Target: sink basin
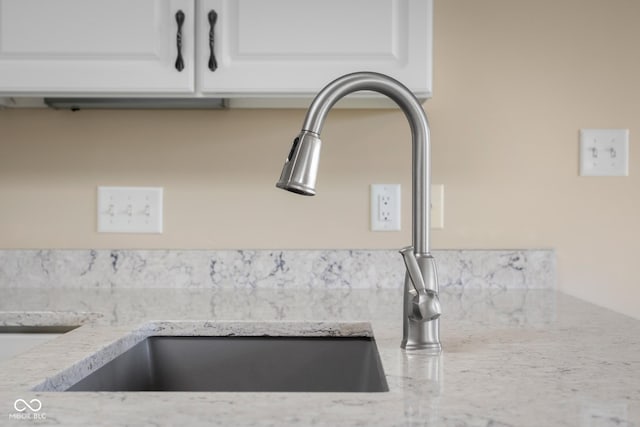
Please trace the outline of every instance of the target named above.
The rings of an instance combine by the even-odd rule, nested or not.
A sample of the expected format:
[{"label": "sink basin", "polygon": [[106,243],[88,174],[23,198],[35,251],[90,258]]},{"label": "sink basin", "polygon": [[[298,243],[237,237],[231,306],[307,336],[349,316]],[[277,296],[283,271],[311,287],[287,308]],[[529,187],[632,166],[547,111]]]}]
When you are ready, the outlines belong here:
[{"label": "sink basin", "polygon": [[375,341],[369,337],[321,337],[233,336],[225,337],[203,336],[153,336],[145,339],[75,384],[65,391],[208,391],[231,392],[382,392],[388,389]]}]

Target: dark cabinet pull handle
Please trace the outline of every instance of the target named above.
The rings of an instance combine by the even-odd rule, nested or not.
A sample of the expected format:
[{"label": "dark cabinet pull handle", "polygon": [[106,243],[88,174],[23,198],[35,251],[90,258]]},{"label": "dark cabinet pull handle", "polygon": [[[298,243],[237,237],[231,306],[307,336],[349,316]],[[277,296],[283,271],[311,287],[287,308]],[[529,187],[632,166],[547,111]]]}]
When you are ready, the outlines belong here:
[{"label": "dark cabinet pull handle", "polygon": [[214,31],[218,16],[215,10],[211,10],[208,14],[208,19],[210,26],[209,36],[209,40],[210,56],[208,64],[210,71],[214,72],[218,67],[217,61],[215,56],[214,45],[215,40],[214,37]]},{"label": "dark cabinet pull handle", "polygon": [[178,27],[177,30],[177,34],[176,38],[177,42],[177,58],[175,63],[175,67],[178,71],[182,71],[184,68],[184,63],[182,55],[182,27],[184,22],[185,16],[182,10],[178,10],[175,16]]}]

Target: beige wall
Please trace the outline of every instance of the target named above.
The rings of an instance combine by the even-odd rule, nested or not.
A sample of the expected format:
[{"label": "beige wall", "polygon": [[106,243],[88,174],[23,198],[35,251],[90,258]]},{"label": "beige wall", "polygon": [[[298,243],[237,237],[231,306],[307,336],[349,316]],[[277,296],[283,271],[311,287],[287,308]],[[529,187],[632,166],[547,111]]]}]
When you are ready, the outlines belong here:
[{"label": "beige wall", "polygon": [[[640,319],[640,150],[635,142],[640,134],[640,25],[640,2],[629,0],[555,0],[533,1],[493,0],[436,0],[434,98],[425,104],[432,126],[434,183],[445,184],[445,229],[433,232],[434,248],[557,248],[560,289]],[[273,188],[284,159],[304,117],[303,110],[166,111],[100,111],[0,110],[0,248],[396,248],[410,242],[410,149],[408,128],[400,113],[388,110],[332,111],[322,136],[325,142],[316,198],[302,198]],[[161,235],[112,235],[95,233],[95,197],[97,185],[152,185],[165,187],[165,232]],[[586,127],[631,129],[630,177],[620,178],[578,177],[578,129]],[[398,233],[368,232],[368,184],[377,182],[403,184],[403,231]]]}]

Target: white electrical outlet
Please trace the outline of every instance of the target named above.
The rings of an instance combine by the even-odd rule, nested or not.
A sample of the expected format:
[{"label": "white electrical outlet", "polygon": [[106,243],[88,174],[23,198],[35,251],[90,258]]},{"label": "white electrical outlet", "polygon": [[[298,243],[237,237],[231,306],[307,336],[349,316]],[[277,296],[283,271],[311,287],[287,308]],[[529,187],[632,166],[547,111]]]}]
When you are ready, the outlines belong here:
[{"label": "white electrical outlet", "polygon": [[371,231],[399,231],[401,228],[401,220],[400,216],[401,212],[400,204],[401,190],[400,184],[371,184]]},{"label": "white electrical outlet", "polygon": [[580,129],[580,176],[628,176],[629,136],[629,129]]},{"label": "white electrical outlet", "polygon": [[163,233],[163,187],[98,187],[97,219],[98,227],[98,232],[117,233]]},{"label": "white electrical outlet", "polygon": [[[401,184],[371,184],[371,231],[399,231],[401,227],[400,219],[401,215],[401,205],[400,200],[401,188]],[[431,185],[431,229],[444,229],[444,185]]]},{"label": "white electrical outlet", "polygon": [[431,229],[444,229],[444,185],[431,185]]}]

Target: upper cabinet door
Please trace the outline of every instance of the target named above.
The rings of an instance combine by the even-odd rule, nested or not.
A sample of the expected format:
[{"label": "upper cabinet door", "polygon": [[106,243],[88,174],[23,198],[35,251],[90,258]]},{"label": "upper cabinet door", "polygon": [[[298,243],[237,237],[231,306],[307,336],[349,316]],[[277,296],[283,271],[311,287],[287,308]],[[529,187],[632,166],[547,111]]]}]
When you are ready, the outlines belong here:
[{"label": "upper cabinet door", "polygon": [[[107,94],[194,93],[194,16],[195,8],[192,0],[0,0],[0,94],[66,94],[103,93]],[[180,72],[175,65],[178,54],[178,39],[180,39],[184,68]],[[184,15],[180,37],[178,33],[179,24],[176,15],[180,10]]]},{"label": "upper cabinet door", "polygon": [[[199,44],[197,54],[199,65],[196,71],[199,92],[231,97],[248,93],[259,96],[290,96],[314,94],[331,80],[343,74],[358,71],[374,71],[387,74],[403,82],[420,98],[430,97],[432,88],[432,0],[202,0],[198,3],[197,26]],[[217,16],[213,32],[213,43],[209,43],[211,27],[208,16],[213,10]],[[213,50],[218,67],[213,71],[207,66]]]}]

